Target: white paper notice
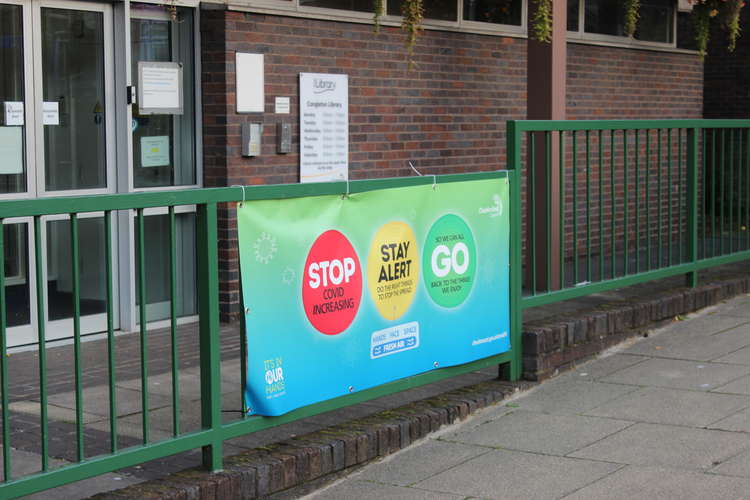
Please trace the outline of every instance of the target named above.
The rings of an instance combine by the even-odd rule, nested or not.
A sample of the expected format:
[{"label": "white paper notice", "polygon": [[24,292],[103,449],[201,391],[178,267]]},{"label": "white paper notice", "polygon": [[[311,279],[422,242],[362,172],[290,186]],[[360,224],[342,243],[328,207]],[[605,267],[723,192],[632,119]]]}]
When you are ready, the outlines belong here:
[{"label": "white paper notice", "polygon": [[238,113],[260,112],[264,112],[264,55],[237,52],[235,62],[236,76],[236,109]]},{"label": "white paper notice", "polygon": [[181,69],[178,63],[165,63],[151,64],[140,62],[139,64],[141,91],[140,108],[150,110],[155,113],[163,109],[165,114],[180,113],[182,108],[180,85],[180,77]]},{"label": "white paper notice", "polygon": [[43,125],[60,125],[59,116],[59,103],[56,101],[45,101],[42,105],[42,117]]},{"label": "white paper notice", "polygon": [[19,174],[23,173],[23,129],[17,126],[12,126],[8,127],[0,127],[0,158],[3,158],[0,162],[0,174]]},{"label": "white paper notice", "polygon": [[275,97],[275,114],[290,114],[290,97]]},{"label": "white paper notice", "polygon": [[24,126],[24,102],[6,101],[4,104],[4,125],[9,126]]},{"label": "white paper notice", "polygon": [[169,160],[170,154],[170,145],[169,136],[151,136],[140,138],[141,152],[141,167],[153,167],[166,166],[170,164]]},{"label": "white paper notice", "polygon": [[300,73],[300,178],[302,182],[339,181],[348,179],[348,75]]}]

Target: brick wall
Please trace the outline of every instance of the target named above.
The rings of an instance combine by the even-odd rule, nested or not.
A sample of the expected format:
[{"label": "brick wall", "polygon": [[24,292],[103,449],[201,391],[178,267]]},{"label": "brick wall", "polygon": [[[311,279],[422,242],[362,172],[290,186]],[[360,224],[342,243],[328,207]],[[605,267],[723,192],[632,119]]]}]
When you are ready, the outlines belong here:
[{"label": "brick wall", "polygon": [[[526,80],[526,43],[523,39],[426,30],[421,34],[415,54],[416,69],[408,72],[400,29],[384,27],[378,35],[368,25],[216,10],[202,11],[201,32],[203,52],[204,154],[205,186],[299,182],[298,131],[298,74],[302,72],[345,73],[349,75],[350,124],[350,175],[351,179],[413,175],[408,166],[410,160],[424,175],[498,169],[505,166],[505,120],[525,118]],[[702,63],[695,56],[569,44],[568,105],[570,118],[701,117]],[[265,113],[241,115],[234,113],[234,52],[265,53]],[[220,210],[221,300],[224,320],[234,319],[239,309],[238,270],[233,206]],[[240,127],[243,122],[265,123],[261,157],[249,158],[240,157]],[[275,124],[282,119],[292,124],[293,154],[276,154]],[[276,115],[273,111],[275,96],[291,96],[291,115]]]}]

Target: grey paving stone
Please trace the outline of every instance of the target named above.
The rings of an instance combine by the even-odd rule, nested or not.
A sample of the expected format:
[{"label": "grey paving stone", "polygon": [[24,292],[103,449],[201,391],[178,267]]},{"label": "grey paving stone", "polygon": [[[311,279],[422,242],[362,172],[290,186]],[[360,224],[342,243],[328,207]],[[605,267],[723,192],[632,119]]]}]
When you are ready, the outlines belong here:
[{"label": "grey paving stone", "polygon": [[726,384],[720,386],[712,390],[712,392],[724,393],[733,394],[739,394],[750,395],[750,376],[744,376],[730,382]]},{"label": "grey paving stone", "polygon": [[662,468],[648,468],[628,466],[563,498],[567,500],[630,500],[637,499],[660,500],[715,500],[747,498],[750,487],[750,480],[717,476],[698,472],[680,471]]},{"label": "grey paving stone", "polygon": [[564,455],[604,438],[629,426],[631,422],[573,415],[551,415],[518,410],[467,431],[460,430],[446,435],[441,439],[469,444],[559,455]]},{"label": "grey paving stone", "polygon": [[702,427],[734,413],[743,408],[750,406],[750,397],[675,389],[649,387],[638,390],[586,412],[587,415],[606,417],[645,422]]},{"label": "grey paving stone", "polygon": [[731,458],[711,469],[712,473],[750,478],[750,451],[739,454]]},{"label": "grey paving stone", "polygon": [[[638,352],[659,357],[703,361],[713,360],[721,357],[750,345],[750,329],[743,326],[738,326],[723,332],[708,336],[702,336],[684,337],[676,334],[666,335],[653,339],[653,343],[641,342],[637,343],[629,352]],[[635,350],[639,346],[647,346],[639,350]]]},{"label": "grey paving stone", "polygon": [[[53,421],[69,423],[75,423],[77,418],[75,410],[69,408],[57,406],[52,404],[47,404],[47,415],[49,420]],[[23,401],[9,404],[9,410],[30,415],[40,415],[41,409],[40,403],[31,401]],[[83,417],[84,424],[88,424],[106,419],[102,416],[84,412]]]},{"label": "grey paving stone", "polygon": [[732,299],[719,306],[721,310],[721,314],[729,316],[733,316],[750,319],[750,299],[746,296],[741,296]]},{"label": "grey paving stone", "polygon": [[729,363],[737,364],[750,365],[750,346],[748,346],[731,353],[719,358],[715,359],[716,362]]},{"label": "grey paving stone", "polygon": [[[201,388],[199,370],[185,370],[180,372],[178,379],[178,389],[180,398],[190,400],[201,399]],[[148,377],[148,390],[150,395],[157,395],[164,396],[168,398],[172,398],[172,378],[171,373],[165,373]],[[118,382],[116,386],[137,391],[141,391],[141,377],[134,379]],[[241,383],[222,380],[222,393],[234,392],[241,393]]]},{"label": "grey paving stone", "polygon": [[434,499],[441,500],[464,499],[465,495],[456,495],[445,493],[439,493],[412,488],[388,485],[360,480],[350,480],[335,485],[325,490],[312,494],[305,498],[320,500],[348,500],[352,499],[363,500],[429,500]]},{"label": "grey paving stone", "polygon": [[570,376],[582,381],[594,381],[623,369],[638,364],[650,358],[636,355],[622,354],[617,353],[581,365],[574,370]]},{"label": "grey paving stone", "polygon": [[622,352],[623,353],[653,355],[655,351],[654,347],[667,345],[693,338],[707,337],[747,323],[748,319],[725,315],[721,312],[712,312],[700,312],[680,321],[674,321],[663,327],[650,331],[648,338],[644,338]]},{"label": "grey paving stone", "polygon": [[741,411],[735,413],[715,422],[708,426],[709,428],[739,432],[750,432],[750,407]]},{"label": "grey paving stone", "polygon": [[555,414],[579,414],[638,389],[633,386],[592,382],[580,382],[573,373],[560,379],[541,385],[530,394],[515,401],[520,408],[531,411]]},{"label": "grey paving stone", "polygon": [[434,491],[440,491],[485,498],[534,500],[558,498],[595,481],[618,469],[620,465],[614,464],[502,450],[497,450],[480,456],[419,483],[414,486]]},{"label": "grey paving stone", "polygon": [[653,358],[637,365],[621,370],[602,379],[605,382],[617,383],[644,386],[667,387],[696,390],[710,390],[750,373],[750,367],[745,366],[670,359]]},{"label": "grey paving stone", "polygon": [[444,471],[474,457],[489,452],[487,448],[466,445],[458,443],[451,443],[434,440],[429,440],[417,446],[408,449],[389,459],[372,465],[363,470],[359,478],[390,484],[404,486],[410,485]]},{"label": "grey paving stone", "polygon": [[[107,417],[109,413],[109,386],[104,386],[87,387],[83,392],[83,403],[84,411],[88,413]],[[116,387],[117,416],[133,414],[142,411],[141,392],[124,388]],[[72,409],[76,408],[75,392],[65,392],[49,396],[48,401],[58,406]],[[153,409],[165,407],[171,404],[171,398],[155,394],[149,394],[149,407]]]},{"label": "grey paving stone", "polygon": [[711,430],[643,423],[642,422],[569,455],[576,457],[635,465],[644,465],[674,467],[684,469],[710,469],[713,465],[750,448],[750,435]]}]

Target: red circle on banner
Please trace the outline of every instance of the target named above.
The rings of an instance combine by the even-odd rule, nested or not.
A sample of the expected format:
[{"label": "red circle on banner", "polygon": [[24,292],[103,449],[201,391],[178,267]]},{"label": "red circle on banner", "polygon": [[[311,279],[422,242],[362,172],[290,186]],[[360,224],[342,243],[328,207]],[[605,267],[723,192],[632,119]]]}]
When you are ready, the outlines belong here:
[{"label": "red circle on banner", "polygon": [[327,335],[336,335],[347,329],[354,319],[360,305],[362,292],[362,275],[360,263],[354,248],[345,236],[337,230],[328,230],[320,235],[313,244],[306,259],[302,284],[302,296],[305,312],[310,323],[319,331]]}]

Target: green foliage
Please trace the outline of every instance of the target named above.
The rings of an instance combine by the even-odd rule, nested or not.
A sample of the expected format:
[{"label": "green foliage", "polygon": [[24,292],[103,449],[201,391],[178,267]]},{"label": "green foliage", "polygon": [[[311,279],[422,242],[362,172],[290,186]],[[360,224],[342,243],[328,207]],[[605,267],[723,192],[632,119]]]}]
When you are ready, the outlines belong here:
[{"label": "green foliage", "polygon": [[384,0],[373,0],[373,12],[374,32],[378,33],[380,29],[380,19],[384,12]]},{"label": "green foliage", "polygon": [[552,25],[553,21],[552,12],[552,0],[534,0],[537,7],[531,20],[531,31],[530,35],[532,39],[541,42],[550,43],[552,38]]},{"label": "green foliage", "polygon": [[418,35],[422,28],[422,23],[424,12],[423,0],[404,0],[402,4],[402,14],[403,18],[401,27],[406,33],[406,45],[409,61],[409,69],[414,68],[413,54]]},{"label": "green foliage", "polygon": [[625,34],[630,37],[632,37],[636,30],[639,17],[640,0],[625,0]]}]

